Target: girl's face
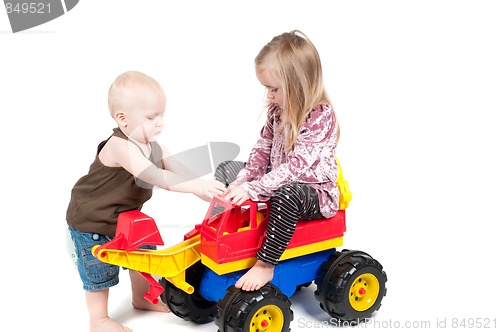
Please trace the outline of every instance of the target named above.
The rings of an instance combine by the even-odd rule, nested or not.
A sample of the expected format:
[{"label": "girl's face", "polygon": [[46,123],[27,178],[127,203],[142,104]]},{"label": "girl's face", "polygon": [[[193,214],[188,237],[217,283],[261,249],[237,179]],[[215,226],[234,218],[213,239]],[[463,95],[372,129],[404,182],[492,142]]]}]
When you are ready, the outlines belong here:
[{"label": "girl's face", "polygon": [[145,143],[154,142],[161,133],[164,127],[164,118],[163,120],[166,104],[166,99],[163,93],[155,91],[149,91],[136,96],[129,106],[126,113],[127,125],[124,130],[127,135],[137,141]]},{"label": "girl's face", "polygon": [[282,85],[275,76],[268,68],[264,67],[257,67],[256,70],[256,75],[261,84],[267,89],[267,94],[266,96],[271,102],[276,103],[282,108],[283,106],[283,89]]}]

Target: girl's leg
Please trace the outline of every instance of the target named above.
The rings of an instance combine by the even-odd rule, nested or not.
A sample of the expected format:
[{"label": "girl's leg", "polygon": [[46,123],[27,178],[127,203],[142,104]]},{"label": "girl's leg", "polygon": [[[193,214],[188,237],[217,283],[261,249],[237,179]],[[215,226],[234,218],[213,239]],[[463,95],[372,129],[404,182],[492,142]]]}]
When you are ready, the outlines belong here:
[{"label": "girl's leg", "polygon": [[240,161],[226,161],[219,164],[217,168],[214,175],[215,179],[223,183],[226,187],[235,180],[239,172],[245,167],[245,163]]},{"label": "girl's leg", "polygon": [[[225,161],[219,164],[214,174],[215,179],[222,183],[227,187],[234,181],[235,181],[238,174],[245,166],[246,164],[245,162],[237,161]],[[216,206],[212,211],[212,216],[219,214],[224,212],[224,208],[220,206]]]},{"label": "girl's leg", "polygon": [[290,184],[281,187],[276,191],[271,201],[269,224],[266,233],[266,238],[262,247],[256,255],[258,260],[255,266],[253,267],[237,281],[236,287],[249,291],[256,290],[263,286],[273,278],[274,267],[288,245],[295,231],[298,219],[313,219],[322,218],[320,211],[318,195],[315,189],[305,184]]},{"label": "girl's leg", "polygon": [[320,211],[318,195],[315,189],[305,184],[295,184],[281,186],[275,193],[271,201],[269,224],[266,233],[266,239],[262,247],[256,256],[260,260],[274,265],[277,264],[279,259],[288,245],[295,231],[297,222],[300,219],[308,220],[322,218]]}]

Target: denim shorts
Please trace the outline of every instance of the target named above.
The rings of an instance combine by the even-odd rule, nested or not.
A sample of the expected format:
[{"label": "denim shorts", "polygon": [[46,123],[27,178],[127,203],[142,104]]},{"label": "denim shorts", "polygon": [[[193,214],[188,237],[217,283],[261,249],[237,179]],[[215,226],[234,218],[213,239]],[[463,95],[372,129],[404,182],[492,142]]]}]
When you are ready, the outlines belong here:
[{"label": "denim shorts", "polygon": [[[118,284],[119,278],[118,279],[120,268],[117,266],[102,262],[92,255],[92,248],[96,245],[101,245],[110,241],[113,238],[95,233],[83,233],[69,226],[68,227],[74,246],[76,259],[76,263],[79,274],[82,281],[84,290],[89,291],[96,291],[109,288]],[[154,250],[157,247],[153,245],[145,245],[140,247],[140,249]]]}]

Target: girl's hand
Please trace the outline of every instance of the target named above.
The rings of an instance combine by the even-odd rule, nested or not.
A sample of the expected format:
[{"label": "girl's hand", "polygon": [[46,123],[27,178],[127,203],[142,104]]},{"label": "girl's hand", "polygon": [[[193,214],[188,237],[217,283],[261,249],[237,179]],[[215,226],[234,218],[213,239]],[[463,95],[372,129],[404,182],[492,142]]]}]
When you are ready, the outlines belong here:
[{"label": "girl's hand", "polygon": [[230,185],[227,189],[224,198],[225,199],[230,202],[237,205],[240,205],[250,198],[248,194],[241,187],[237,186]]}]

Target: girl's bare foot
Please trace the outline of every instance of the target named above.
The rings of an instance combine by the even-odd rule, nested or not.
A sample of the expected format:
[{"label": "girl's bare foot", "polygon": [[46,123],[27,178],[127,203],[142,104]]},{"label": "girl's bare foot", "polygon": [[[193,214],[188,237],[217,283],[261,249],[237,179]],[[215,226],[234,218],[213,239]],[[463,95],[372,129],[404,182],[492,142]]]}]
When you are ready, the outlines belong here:
[{"label": "girl's bare foot", "polygon": [[132,332],[132,329],[129,328],[122,325],[108,317],[105,318],[96,320],[91,320],[90,323],[90,332]]},{"label": "girl's bare foot", "polygon": [[273,279],[274,271],[274,265],[257,260],[256,264],[248,271],[237,281],[235,285],[236,287],[246,291],[252,291],[257,290],[264,286],[265,284]]}]

